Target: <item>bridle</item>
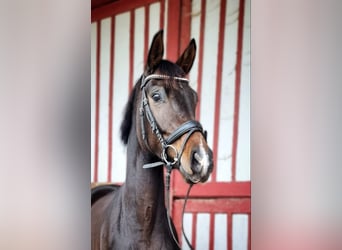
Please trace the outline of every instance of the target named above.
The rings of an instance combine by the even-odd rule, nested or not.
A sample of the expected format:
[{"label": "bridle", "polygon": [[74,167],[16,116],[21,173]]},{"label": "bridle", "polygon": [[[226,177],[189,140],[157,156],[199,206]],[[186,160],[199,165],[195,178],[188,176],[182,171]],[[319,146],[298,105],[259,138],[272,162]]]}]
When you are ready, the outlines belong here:
[{"label": "bridle", "polygon": [[[141,79],[141,85],[142,99],[140,109],[141,126],[142,138],[147,148],[152,152],[147,140],[144,119],[145,116],[151,128],[151,129],[158,139],[162,148],[162,152],[160,158],[162,160],[153,163],[145,164],[142,168],[151,168],[161,166],[165,166],[167,170],[166,177],[167,211],[169,228],[173,238],[179,248],[181,248],[175,236],[171,226],[169,197],[170,185],[170,177],[172,169],[179,167],[181,158],[186,144],[189,139],[194,132],[200,132],[206,139],[206,131],[203,130],[202,125],[198,121],[190,120],[181,125],[166,138],[164,138],[158,127],[157,123],[150,108],[145,88],[146,88],[148,82],[153,79],[164,80],[172,79],[176,81],[185,82],[189,83],[189,80],[185,78],[168,76],[166,75],[152,74],[147,76],[143,75]],[[172,144],[185,134],[187,134],[181,145],[179,152],[177,150]],[[184,212],[189,193],[193,183],[189,187],[183,207],[182,220],[183,221]],[[193,249],[189,241],[184,232],[182,222],[182,231],[185,239],[190,249]],[[171,160],[168,154],[168,150],[173,150],[175,155]]]},{"label": "bridle", "polygon": [[[173,79],[179,81],[185,82],[189,82],[189,80],[185,78],[177,77],[172,77],[165,75],[153,74],[146,77],[143,74],[141,82],[142,99],[140,109],[141,126],[142,136],[143,139],[147,148],[152,152],[148,143],[145,129],[144,120],[145,116],[150,125],[151,129],[158,139],[161,145],[162,149],[161,157],[160,157],[162,161],[144,165],[144,168],[149,168],[163,165],[165,164],[168,169],[172,170],[173,167],[179,166],[181,157],[186,143],[192,134],[197,131],[203,134],[204,137],[206,137],[206,133],[199,122],[194,120],[190,120],[182,124],[165,139],[159,129],[156,121],[150,108],[145,88],[148,82],[153,79],[157,79],[161,80],[166,79]],[[181,147],[179,153],[176,149],[172,144],[176,141],[186,133],[188,133]],[[176,156],[171,160],[167,153],[169,149],[173,150]]]}]

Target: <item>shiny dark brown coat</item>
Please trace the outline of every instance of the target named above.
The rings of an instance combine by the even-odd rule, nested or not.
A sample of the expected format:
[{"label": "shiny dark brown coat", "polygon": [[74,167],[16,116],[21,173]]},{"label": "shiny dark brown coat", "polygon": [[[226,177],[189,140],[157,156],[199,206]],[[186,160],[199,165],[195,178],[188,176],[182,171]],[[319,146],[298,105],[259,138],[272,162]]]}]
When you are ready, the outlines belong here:
[{"label": "shiny dark brown coat", "polygon": [[[127,103],[124,117],[121,127],[121,138],[127,146],[127,166],[126,181],[121,187],[115,186],[98,187],[92,190],[91,227],[91,244],[93,250],[116,249],[120,250],[127,249],[179,249],[173,239],[168,226],[164,192],[164,175],[162,167],[143,169],[143,164],[160,161],[161,147],[158,140],[151,130],[149,124],[144,120],[150,150],[142,139],[139,109],[141,101],[140,79],[136,84]],[[163,136],[167,136],[184,122],[195,118],[195,111],[197,100],[197,95],[187,83],[179,83],[166,80],[155,80],[148,84],[147,91],[150,106]],[[195,41],[193,40],[175,64],[162,59],[164,50],[163,43],[163,32],[159,31],[154,38],[148,56],[144,75],[155,74],[161,74],[171,76],[183,77],[190,71],[195,57],[196,49]],[[212,170],[212,153],[201,133],[195,132],[188,141],[182,156],[180,170],[186,181],[191,183],[194,178],[200,178],[201,183],[207,180]],[[203,162],[198,162],[192,157],[195,151],[203,156]],[[178,150],[182,141],[182,137],[173,144]],[[160,98],[154,98],[157,92]]]}]

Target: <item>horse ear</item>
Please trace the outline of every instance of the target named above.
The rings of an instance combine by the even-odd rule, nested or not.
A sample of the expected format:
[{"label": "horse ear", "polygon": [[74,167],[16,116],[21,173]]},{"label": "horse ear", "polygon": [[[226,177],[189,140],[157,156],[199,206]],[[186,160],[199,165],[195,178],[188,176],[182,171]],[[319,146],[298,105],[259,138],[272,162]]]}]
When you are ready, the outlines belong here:
[{"label": "horse ear", "polygon": [[154,37],[149,51],[147,60],[146,71],[151,72],[159,64],[163,57],[164,50],[163,39],[163,30],[161,30],[157,33],[156,33]]},{"label": "horse ear", "polygon": [[187,75],[192,67],[196,54],[196,44],[195,39],[192,39],[189,44],[187,48],[185,49],[183,53],[179,58],[176,63],[176,64],[180,66]]}]

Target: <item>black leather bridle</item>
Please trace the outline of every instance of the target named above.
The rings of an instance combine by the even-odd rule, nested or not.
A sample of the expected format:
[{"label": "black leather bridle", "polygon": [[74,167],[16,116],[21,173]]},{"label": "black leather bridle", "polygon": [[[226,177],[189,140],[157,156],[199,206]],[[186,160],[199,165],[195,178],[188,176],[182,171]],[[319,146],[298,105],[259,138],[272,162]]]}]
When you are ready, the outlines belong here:
[{"label": "black leather bridle", "polygon": [[[171,77],[166,75],[152,74],[147,76],[142,75],[141,84],[142,99],[140,109],[141,126],[142,137],[147,148],[152,152],[147,140],[144,119],[145,116],[150,125],[151,129],[158,139],[162,148],[162,152],[160,157],[161,161],[145,164],[142,168],[151,168],[161,166],[165,166],[167,170],[166,176],[167,200],[167,209],[169,228],[173,238],[179,248],[181,248],[175,236],[171,226],[171,221],[169,212],[170,208],[169,199],[170,181],[170,177],[172,169],[180,166],[180,160],[186,144],[192,134],[197,131],[201,133],[206,139],[206,131],[203,130],[202,125],[198,121],[192,120],[187,121],[181,125],[166,138],[164,138],[159,129],[156,121],[150,108],[145,88],[148,82],[153,79],[158,80],[167,80],[171,79],[177,81],[189,83],[189,79],[178,77]],[[185,134],[187,134],[178,153],[177,149],[172,144]],[[183,217],[186,203],[192,184],[190,184],[183,207],[182,217]],[[183,230],[183,222],[182,225],[182,231],[187,243],[191,249],[193,249]],[[168,150],[173,150],[175,155],[172,160],[168,154]]]}]

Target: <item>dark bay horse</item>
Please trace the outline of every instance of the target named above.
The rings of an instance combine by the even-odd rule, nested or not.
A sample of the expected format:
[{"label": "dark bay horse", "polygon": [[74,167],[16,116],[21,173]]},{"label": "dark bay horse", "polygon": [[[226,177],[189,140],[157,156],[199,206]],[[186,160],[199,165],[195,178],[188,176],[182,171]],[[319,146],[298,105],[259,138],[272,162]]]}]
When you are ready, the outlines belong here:
[{"label": "dark bay horse", "polygon": [[179,249],[173,224],[168,221],[168,211],[165,205],[164,175],[163,166],[166,166],[168,175],[172,169],[178,169],[184,177],[185,181],[191,184],[207,181],[213,168],[212,152],[207,144],[201,124],[195,120],[195,110],[197,102],[197,94],[189,85],[188,81],[185,77],[191,69],[197,48],[193,38],[176,63],[162,59],[164,50],[163,41],[163,31],[159,31],[154,37],[149,51],[144,73],[135,85],[125,109],[125,113],[121,128],[121,139],[127,146],[127,167],[126,182],[120,187],[114,186],[97,187],[92,192],[91,225],[91,241],[92,249]]}]

